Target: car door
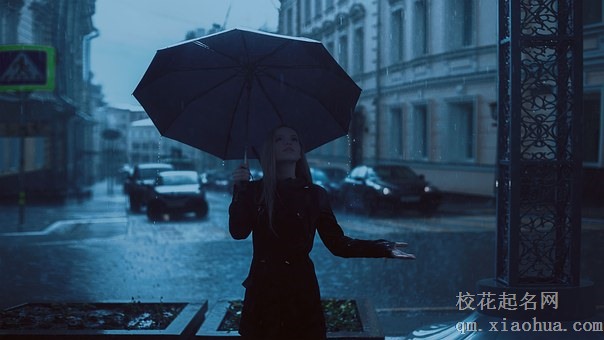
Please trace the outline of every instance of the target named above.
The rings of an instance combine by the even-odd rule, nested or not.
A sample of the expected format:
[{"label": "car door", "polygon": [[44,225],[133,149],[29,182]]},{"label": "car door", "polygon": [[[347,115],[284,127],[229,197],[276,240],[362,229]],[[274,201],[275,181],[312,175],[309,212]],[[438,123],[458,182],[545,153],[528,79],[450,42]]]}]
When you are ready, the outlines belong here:
[{"label": "car door", "polygon": [[345,178],[342,191],[345,202],[345,204],[352,208],[357,208],[362,207],[363,202],[363,198],[366,190],[365,186],[365,182],[367,173],[367,166],[360,166],[353,169],[347,177]]}]

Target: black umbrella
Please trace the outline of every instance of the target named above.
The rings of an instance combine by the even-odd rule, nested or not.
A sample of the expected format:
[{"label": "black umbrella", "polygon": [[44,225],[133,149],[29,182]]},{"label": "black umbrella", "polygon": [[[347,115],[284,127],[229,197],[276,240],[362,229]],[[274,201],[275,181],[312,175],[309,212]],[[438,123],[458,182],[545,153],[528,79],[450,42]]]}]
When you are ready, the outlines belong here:
[{"label": "black umbrella", "polygon": [[133,93],[162,135],[195,147],[223,159],[241,159],[250,147],[249,158],[258,158],[259,150],[269,131],[275,127],[285,125],[296,128],[307,151],[347,134],[351,116],[360,95],[361,90],[339,65],[321,43],[312,39],[298,38],[242,29],[233,29],[188,41],[159,50]]}]

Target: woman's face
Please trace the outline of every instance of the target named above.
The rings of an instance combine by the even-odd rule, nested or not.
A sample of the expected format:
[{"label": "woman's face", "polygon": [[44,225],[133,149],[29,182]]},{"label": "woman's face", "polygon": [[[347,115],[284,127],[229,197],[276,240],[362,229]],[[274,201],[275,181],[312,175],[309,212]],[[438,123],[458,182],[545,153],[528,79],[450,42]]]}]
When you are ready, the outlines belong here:
[{"label": "woman's face", "polygon": [[298,161],[301,157],[301,148],[298,137],[297,133],[292,129],[288,127],[279,127],[275,132],[273,139],[273,144],[276,162],[290,161],[294,162]]}]

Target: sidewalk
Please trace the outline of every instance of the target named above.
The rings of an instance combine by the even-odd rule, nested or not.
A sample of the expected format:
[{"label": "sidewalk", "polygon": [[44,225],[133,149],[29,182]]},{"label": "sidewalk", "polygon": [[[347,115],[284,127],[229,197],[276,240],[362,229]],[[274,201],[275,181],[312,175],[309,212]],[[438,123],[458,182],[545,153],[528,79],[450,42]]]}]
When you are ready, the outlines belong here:
[{"label": "sidewalk", "polygon": [[[13,204],[4,202],[0,204],[0,233],[40,231],[59,221],[65,220],[86,219],[92,217],[101,217],[106,218],[127,216],[127,198],[122,192],[121,186],[116,185],[112,188],[104,181],[95,184],[92,188],[92,197],[88,199],[69,199],[64,203],[31,203],[21,207],[15,203]],[[21,209],[23,209],[23,221],[20,220]]]},{"label": "sidewalk", "polygon": [[[496,203],[494,197],[468,195],[453,193],[445,193],[443,199],[441,210],[449,213],[453,213],[463,211],[465,212],[470,211],[484,213],[496,213]],[[604,219],[604,201],[598,206],[593,204],[589,205],[583,205],[581,214],[583,218],[592,219]]]},{"label": "sidewalk", "polygon": [[[491,242],[494,235],[492,228],[485,232],[445,233],[431,232],[429,236],[417,230],[412,231],[400,229],[400,236],[428,256],[420,257],[403,272],[397,272],[399,282],[404,282],[405,286],[385,283],[380,286],[382,291],[391,292],[403,287],[410,292],[382,294],[369,286],[356,288],[374,301],[379,320],[389,340],[402,339],[411,332],[435,324],[463,321],[468,313],[455,310],[455,288],[472,287],[477,280],[490,277],[492,262]],[[21,231],[40,231],[66,220],[128,218],[127,201],[119,186],[113,187],[113,193],[104,181],[94,186],[92,199],[51,205],[37,204],[25,207],[25,219],[22,225],[18,224],[18,205],[0,205],[0,234]],[[495,216],[495,207],[492,200],[478,197],[462,197],[450,195],[445,197],[441,212],[443,216],[470,215],[488,215]],[[583,243],[585,253],[584,267],[588,269],[587,275],[596,282],[603,282],[601,269],[601,237],[604,223],[598,223],[596,228],[592,228]],[[364,277],[379,277],[395,264],[383,262],[373,262],[374,268],[365,267],[362,260],[346,262],[346,273],[362,273]],[[212,248],[208,250],[208,259],[228,259],[233,250]],[[333,284],[326,284],[324,288],[336,296],[343,289],[355,289],[354,280],[350,279],[351,286],[343,287]],[[438,295],[441,301],[443,296],[451,301],[448,305],[432,303],[421,297],[429,295]],[[604,220],[603,209],[593,208],[583,218]],[[336,268],[339,260],[328,254],[329,263],[324,263],[322,268]],[[604,293],[599,287],[595,301],[604,301]],[[105,273],[108,277],[119,277],[112,270]],[[464,250],[460,253],[456,252],[462,244]],[[333,276],[331,272],[325,272],[325,277]],[[391,236],[398,238],[399,234],[387,234]],[[407,219],[408,215],[394,218]],[[392,302],[393,296],[401,300]],[[182,266],[188,266],[187,262],[181,262]],[[223,243],[212,246],[223,247]],[[472,266],[463,265],[471,261]],[[383,306],[394,306],[394,308],[383,308]],[[141,253],[141,258],[148,257]],[[125,289],[132,285],[124,285]],[[208,242],[207,247],[212,247]]]}]

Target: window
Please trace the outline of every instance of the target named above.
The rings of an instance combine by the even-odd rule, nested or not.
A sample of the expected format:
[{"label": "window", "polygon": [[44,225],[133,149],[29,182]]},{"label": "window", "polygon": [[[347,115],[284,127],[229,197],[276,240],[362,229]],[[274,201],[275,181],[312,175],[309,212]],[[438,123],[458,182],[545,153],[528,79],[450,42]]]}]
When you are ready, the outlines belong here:
[{"label": "window", "polygon": [[340,65],[344,70],[348,70],[348,39],[346,35],[342,35],[339,39],[338,54],[338,58],[337,58]]},{"label": "window", "polygon": [[294,28],[293,30],[294,24],[293,10],[292,8],[288,8],[286,14],[285,21],[286,19],[286,34],[291,35],[295,34],[294,33]]},{"label": "window", "polygon": [[320,17],[321,15],[323,10],[322,5],[322,1],[324,0],[315,0],[315,16]]},{"label": "window", "polygon": [[304,5],[304,19],[307,24],[309,24],[310,23],[312,19],[311,8],[311,0],[305,0]]},{"label": "window", "polygon": [[326,10],[330,10],[334,8],[334,0],[326,0],[325,4]]},{"label": "window", "polygon": [[412,144],[411,145],[411,155],[413,159],[420,160],[425,160],[428,156],[427,150],[428,146],[428,122],[427,105],[423,104],[421,105],[416,105],[413,109],[411,122],[413,127],[411,131]]},{"label": "window", "polygon": [[348,152],[348,139],[347,137],[343,137],[334,141],[334,152],[333,156],[346,155]]},{"label": "window", "polygon": [[391,37],[390,42],[391,60],[393,63],[403,61],[403,44],[404,26],[403,28],[404,20],[404,13],[401,8],[392,12],[391,19]]},{"label": "window", "polygon": [[34,155],[35,159],[33,160],[35,169],[43,169],[46,165],[47,162],[46,157],[47,143],[47,139],[42,137],[33,137],[33,143],[35,143],[34,149],[35,151]]},{"label": "window", "polygon": [[414,11],[414,17],[416,21],[414,26],[415,28],[413,36],[414,52],[414,56],[417,57],[422,56],[428,53],[428,27],[429,29],[428,20],[428,13],[425,0],[419,0],[415,2]]},{"label": "window", "polygon": [[447,40],[449,44],[449,48],[453,49],[470,46],[474,43],[473,39],[474,29],[474,0],[451,0],[447,2],[449,4],[448,17],[448,27],[446,27],[448,34]]},{"label": "window", "polygon": [[466,162],[474,159],[475,153],[474,149],[475,145],[474,140],[475,136],[474,115],[473,103],[451,103],[449,105],[448,144],[448,160],[455,162]]},{"label": "window", "polygon": [[390,156],[395,157],[403,155],[403,137],[402,130],[403,124],[402,109],[397,107],[398,108],[391,108],[390,140],[391,142],[389,146],[390,152]]},{"label": "window", "polygon": [[462,2],[463,17],[461,34],[462,32],[462,46],[468,46],[473,44],[473,38],[474,30],[473,26],[474,14],[474,9],[473,0],[461,0]]},{"label": "window", "polygon": [[20,148],[20,138],[14,137],[0,137],[0,151],[2,151],[0,155],[0,173],[15,173],[19,170]]},{"label": "window", "polygon": [[326,48],[330,53],[331,55],[335,57],[335,44],[332,37],[328,38],[326,38],[324,44]]},{"label": "window", "polygon": [[583,0],[583,21],[584,25],[596,24],[602,22],[603,14],[603,0]]},{"label": "window", "polygon": [[362,27],[357,27],[354,32],[354,36],[353,61],[353,74],[359,74],[363,73],[364,69],[364,31]]},{"label": "window", "polygon": [[597,163],[600,161],[599,156],[601,153],[601,142],[600,137],[602,124],[601,113],[602,104],[601,101],[601,92],[586,92],[584,95],[583,111],[584,115],[583,134],[584,162],[589,163]]},{"label": "window", "polygon": [[[23,140],[19,137],[0,137],[0,174],[14,174],[20,171],[21,163],[21,157],[23,157],[25,171],[31,171],[43,169],[46,165],[46,143],[47,139],[43,137],[25,137]],[[21,155],[23,151],[25,154]]]}]

